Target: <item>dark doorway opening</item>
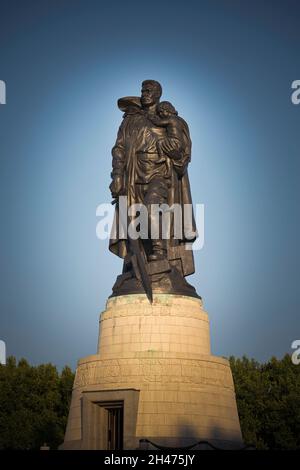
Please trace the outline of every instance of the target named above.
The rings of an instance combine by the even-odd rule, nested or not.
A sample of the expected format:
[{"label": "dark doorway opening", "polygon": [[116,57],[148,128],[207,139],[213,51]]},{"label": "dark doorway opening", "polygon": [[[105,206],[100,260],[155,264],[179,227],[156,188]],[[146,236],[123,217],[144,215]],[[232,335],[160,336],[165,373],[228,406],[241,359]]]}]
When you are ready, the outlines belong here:
[{"label": "dark doorway opening", "polygon": [[109,403],[102,403],[99,405],[106,410],[107,418],[107,450],[123,450],[123,438],[124,416],[124,402],[111,402]]}]

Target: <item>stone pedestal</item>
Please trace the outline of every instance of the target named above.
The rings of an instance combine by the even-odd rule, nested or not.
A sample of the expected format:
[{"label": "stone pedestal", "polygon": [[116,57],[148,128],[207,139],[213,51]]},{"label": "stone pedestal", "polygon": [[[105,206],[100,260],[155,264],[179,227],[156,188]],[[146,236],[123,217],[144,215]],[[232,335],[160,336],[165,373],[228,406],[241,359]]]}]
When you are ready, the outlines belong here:
[{"label": "stone pedestal", "polygon": [[227,359],[211,356],[208,314],[202,309],[202,301],[197,298],[168,294],[155,294],[152,305],[143,293],[110,298],[107,302],[106,310],[101,314],[98,353],[80,360],[77,368],[64,444],[60,448],[67,449],[112,449],[115,444],[107,443],[108,412],[113,408],[122,410],[122,444],[124,449],[135,449],[139,447],[139,440],[145,438],[159,445],[174,447],[181,447],[193,444],[201,440],[207,440],[219,447],[236,448],[242,445],[242,441],[231,370]]}]

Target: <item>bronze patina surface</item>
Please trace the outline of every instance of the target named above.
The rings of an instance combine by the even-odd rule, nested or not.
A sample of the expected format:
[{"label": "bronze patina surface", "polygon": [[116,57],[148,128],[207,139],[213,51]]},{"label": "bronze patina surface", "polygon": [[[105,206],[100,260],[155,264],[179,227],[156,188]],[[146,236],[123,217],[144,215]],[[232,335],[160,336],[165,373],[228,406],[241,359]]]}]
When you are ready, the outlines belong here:
[{"label": "bronze patina surface", "polygon": [[[185,277],[194,273],[194,260],[191,245],[196,239],[196,227],[193,213],[190,219],[190,229],[188,235],[182,230],[182,237],[175,236],[174,221],[171,214],[170,235],[166,240],[161,233],[161,219],[151,215],[152,204],[180,205],[183,215],[186,205],[192,207],[192,201],[188,173],[188,166],[191,159],[191,142],[188,125],[178,114],[173,104],[167,101],[160,101],[162,86],[156,80],[145,80],[142,84],[141,97],[132,96],[120,98],[117,105],[124,112],[123,119],[119,129],[116,142],[112,150],[112,180],[110,188],[115,204],[115,212],[114,225],[110,239],[109,248],[111,252],[124,259],[123,272],[118,276],[113,288],[112,296],[145,292],[152,303],[152,292],[178,294],[199,297],[194,288],[186,281]],[[157,238],[139,238],[135,240],[126,232],[126,236],[119,231],[120,223],[124,225],[129,222],[128,214],[122,215],[119,205],[119,196],[127,196],[128,208],[133,204],[144,204],[149,213],[149,236],[152,227],[157,224]]]}]

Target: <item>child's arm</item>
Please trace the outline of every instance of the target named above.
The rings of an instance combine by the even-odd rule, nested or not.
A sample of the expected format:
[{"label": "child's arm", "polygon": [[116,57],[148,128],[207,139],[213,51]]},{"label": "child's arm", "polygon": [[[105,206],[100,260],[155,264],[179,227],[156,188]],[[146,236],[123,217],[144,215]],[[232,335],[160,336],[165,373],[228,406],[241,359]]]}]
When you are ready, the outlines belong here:
[{"label": "child's arm", "polygon": [[169,120],[160,118],[158,115],[153,115],[155,116],[148,116],[149,120],[155,125],[158,127],[165,127],[169,124]]}]

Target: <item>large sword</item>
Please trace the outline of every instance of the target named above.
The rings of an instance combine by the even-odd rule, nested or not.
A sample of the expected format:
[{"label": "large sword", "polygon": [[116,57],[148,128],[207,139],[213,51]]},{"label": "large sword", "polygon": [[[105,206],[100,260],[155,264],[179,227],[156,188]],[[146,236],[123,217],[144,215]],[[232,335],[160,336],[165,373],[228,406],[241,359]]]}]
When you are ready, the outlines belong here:
[{"label": "large sword", "polygon": [[128,229],[128,221],[129,219],[126,205],[126,214],[124,214],[124,210],[120,209],[119,199],[118,197],[112,201],[112,204],[116,204],[118,211],[120,220],[123,227],[126,227],[126,231],[128,242],[129,248],[136,260],[137,267],[139,272],[141,281],[148,299],[152,304],[153,300],[153,297],[151,281],[147,269],[147,260],[146,256],[142,242],[140,238],[134,239],[129,236]]}]

